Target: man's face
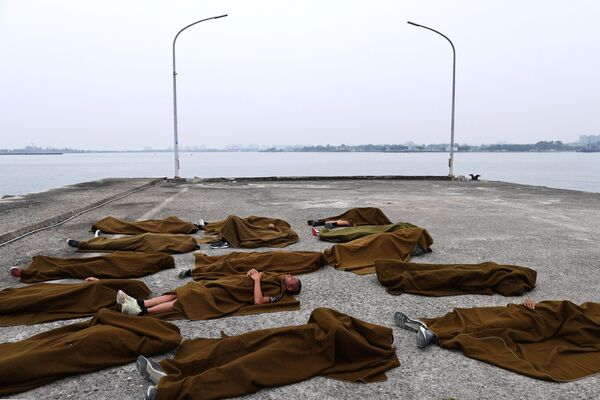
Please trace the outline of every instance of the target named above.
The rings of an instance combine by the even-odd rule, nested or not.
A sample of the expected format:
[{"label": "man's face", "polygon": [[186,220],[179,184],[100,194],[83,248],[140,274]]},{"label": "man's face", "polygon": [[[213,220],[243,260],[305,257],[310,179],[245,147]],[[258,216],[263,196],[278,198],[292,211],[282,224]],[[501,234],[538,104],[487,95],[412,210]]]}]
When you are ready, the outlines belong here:
[{"label": "man's face", "polygon": [[287,291],[294,291],[294,290],[297,286],[299,282],[299,278],[289,274],[285,274],[283,280],[283,284]]}]

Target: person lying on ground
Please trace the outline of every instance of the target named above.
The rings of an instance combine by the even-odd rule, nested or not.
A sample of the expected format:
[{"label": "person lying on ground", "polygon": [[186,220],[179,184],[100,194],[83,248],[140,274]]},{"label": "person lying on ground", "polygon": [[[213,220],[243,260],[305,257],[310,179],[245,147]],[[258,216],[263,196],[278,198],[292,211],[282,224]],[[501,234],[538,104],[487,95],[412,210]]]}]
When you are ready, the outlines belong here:
[{"label": "person lying on ground", "polygon": [[194,253],[195,259],[195,265],[193,269],[180,270],[178,274],[179,278],[192,276],[195,281],[210,280],[218,279],[227,276],[245,274],[249,270],[253,268],[263,272],[298,275],[316,271],[327,263],[322,253],[314,251],[271,251],[241,252],[236,251],[221,255],[210,255],[199,252]]},{"label": "person lying on ground", "polygon": [[[201,307],[202,296],[213,288],[219,292],[221,288],[220,281],[230,282],[231,286],[237,286],[237,291],[241,293],[239,299],[243,298],[244,286],[235,283],[236,279],[243,282],[249,278],[253,281],[253,285],[245,287],[252,291],[250,300],[246,296],[246,301],[250,301],[254,305],[259,305],[279,302],[284,294],[295,295],[300,293],[302,286],[300,279],[292,275],[269,276],[278,280],[283,292],[275,290],[270,296],[264,295],[261,280],[264,274],[254,269],[250,269],[245,276],[237,276],[214,281],[205,284],[193,282],[185,286],[191,294],[186,294],[192,307],[197,300],[196,312],[200,311]],[[121,312],[130,315],[143,315],[173,312],[177,309],[177,303],[180,299],[177,291],[146,300],[133,298],[123,291],[118,291],[116,298],[117,303],[121,305]],[[212,308],[219,308],[219,297],[211,296],[208,302],[215,303]],[[226,290],[225,297],[227,302],[232,302],[232,293]],[[207,319],[202,316],[198,319]],[[194,299],[194,293],[198,296]],[[183,304],[184,312],[186,307]],[[191,320],[194,316],[189,316]]]},{"label": "person lying on ground", "polygon": [[403,229],[418,228],[416,225],[406,222],[396,222],[398,223],[383,225],[367,225],[347,227],[342,227],[334,229],[328,229],[327,227],[323,229],[318,229],[315,227],[311,227],[312,235],[317,237],[322,241],[337,243],[344,243],[370,235],[379,233],[390,232],[395,232]]},{"label": "person lying on ground", "polygon": [[278,247],[285,247],[294,243],[298,242],[299,238],[297,234],[286,221],[273,218],[252,216],[241,218],[231,214],[227,219],[202,225],[205,235],[199,242],[210,244],[210,248],[219,249],[232,247],[237,248]]},{"label": "person lying on ground", "polygon": [[143,234],[115,238],[97,237],[88,240],[82,241],[71,239],[67,239],[67,245],[81,250],[90,251],[122,251],[149,252],[154,253],[158,252],[165,253],[186,253],[200,248],[197,239],[192,236],[179,234],[170,234],[147,233]]},{"label": "person lying on ground", "polygon": [[389,219],[379,208],[371,207],[363,207],[361,208],[353,208],[348,210],[341,214],[329,217],[318,219],[308,220],[307,223],[312,226],[324,226],[329,229],[339,226],[350,226],[373,225],[385,225],[393,223]]},{"label": "person lying on ground", "polygon": [[[428,328],[426,324],[419,320],[408,317],[404,312],[396,312],[394,316],[396,325],[401,328],[407,330],[412,331],[417,333],[417,347],[422,348],[429,346],[430,344],[437,343],[438,337],[435,333]],[[522,303],[527,309],[534,310],[535,308],[535,301],[530,298],[526,298]]]},{"label": "person lying on ground", "polygon": [[400,312],[395,314],[396,322],[400,327],[417,332],[417,346],[422,348],[434,343],[445,349],[458,349],[466,356],[533,378],[558,382],[568,382],[600,373],[600,303],[588,302],[578,305],[567,300],[561,301],[544,301],[536,303],[531,299],[526,299],[522,305],[512,304],[505,306],[458,308],[440,317],[412,319]]},{"label": "person lying on ground", "polygon": [[271,328],[252,331],[233,336],[223,335],[219,338],[198,338],[185,340],[172,358],[164,359],[159,363],[144,357],[139,357],[136,366],[140,375],[152,383],[145,391],[147,400],[210,399],[230,398],[254,393],[264,388],[290,384],[318,376],[349,382],[358,382],[362,384],[386,381],[386,371],[400,365],[393,342],[393,333],[390,328],[369,323],[327,308],[316,308],[306,324]]},{"label": "person lying on ground", "polygon": [[146,233],[184,234],[192,234],[198,232],[201,220],[198,224],[184,221],[174,216],[170,216],[163,219],[135,221],[131,221],[109,216],[93,224],[90,230],[98,236],[102,233],[117,234],[136,235]]},{"label": "person lying on ground", "polygon": [[160,253],[122,252],[115,252],[99,256],[70,258],[61,258],[45,256],[34,256],[29,266],[25,269],[15,265],[8,270],[13,277],[19,278],[24,283],[31,283],[68,278],[81,279],[91,276],[104,279],[111,278],[136,278],[152,274],[164,269],[175,268],[174,258],[170,254]]}]

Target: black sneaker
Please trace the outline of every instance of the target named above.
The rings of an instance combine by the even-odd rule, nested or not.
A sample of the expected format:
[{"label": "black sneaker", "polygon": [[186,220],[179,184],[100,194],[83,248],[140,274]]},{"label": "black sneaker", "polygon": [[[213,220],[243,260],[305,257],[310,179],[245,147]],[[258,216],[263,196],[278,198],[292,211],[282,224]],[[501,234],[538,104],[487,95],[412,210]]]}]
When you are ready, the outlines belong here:
[{"label": "black sneaker", "polygon": [[411,256],[419,256],[425,254],[426,252],[419,243],[417,243],[411,252]]},{"label": "black sneaker", "polygon": [[211,245],[210,244],[210,248],[215,249],[223,249],[228,248],[230,247],[228,242],[225,240],[221,240]]},{"label": "black sneaker", "polygon": [[178,278],[180,279],[184,279],[184,278],[192,276],[192,270],[190,269],[183,269],[178,272]]},{"label": "black sneaker", "polygon": [[80,244],[80,241],[72,239],[67,239],[67,245],[75,248],[79,248]]},{"label": "black sneaker", "polygon": [[324,225],[325,228],[328,229],[332,229],[338,226],[337,222],[326,222]]}]

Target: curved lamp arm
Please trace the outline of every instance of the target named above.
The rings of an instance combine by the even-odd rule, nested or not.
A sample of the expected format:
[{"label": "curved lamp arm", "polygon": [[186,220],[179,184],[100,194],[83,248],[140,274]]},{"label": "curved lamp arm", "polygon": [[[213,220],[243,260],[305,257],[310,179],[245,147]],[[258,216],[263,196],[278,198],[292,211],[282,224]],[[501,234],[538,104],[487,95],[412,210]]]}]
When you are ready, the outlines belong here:
[{"label": "curved lamp arm", "polygon": [[177,77],[176,68],[176,54],[175,50],[176,46],[176,41],[180,34],[185,30],[197,24],[208,20],[221,18],[227,16],[227,14],[217,16],[203,19],[190,24],[181,29],[175,36],[173,40],[172,49],[173,75],[173,104],[174,126],[174,167],[175,171],[174,178],[177,179],[179,178],[179,171],[180,167],[179,163],[178,146],[178,133],[177,110],[177,106],[176,75]]},{"label": "curved lamp arm", "polygon": [[426,29],[438,34],[447,40],[450,44],[452,48],[453,52],[452,93],[452,103],[451,126],[450,156],[448,165],[449,167],[449,176],[454,177],[453,169],[454,149],[454,124],[455,102],[455,82],[456,60],[456,52],[455,47],[451,40],[447,36],[436,30],[429,27],[412,22],[411,21],[407,21],[408,24]]}]

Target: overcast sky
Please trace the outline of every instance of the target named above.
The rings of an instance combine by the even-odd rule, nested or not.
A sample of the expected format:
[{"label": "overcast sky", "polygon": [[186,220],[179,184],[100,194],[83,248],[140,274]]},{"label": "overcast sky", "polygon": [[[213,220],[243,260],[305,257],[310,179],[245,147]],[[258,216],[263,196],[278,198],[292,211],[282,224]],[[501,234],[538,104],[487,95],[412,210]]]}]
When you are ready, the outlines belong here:
[{"label": "overcast sky", "polygon": [[228,12],[229,17],[204,22],[185,31],[177,41],[177,56],[180,145],[220,147],[233,144],[285,144],[440,143],[449,141],[450,123],[452,52],[449,43],[435,33],[406,24],[407,19],[437,29],[451,38],[457,48],[456,142],[473,144],[502,142],[531,143],[541,140],[575,141],[583,133],[600,133],[600,0],[406,1],[310,1],[252,0],[226,1],[62,1],[0,0],[0,148],[14,148],[29,145],[98,149],[166,148],[173,145],[171,42],[177,30],[196,20]]}]

